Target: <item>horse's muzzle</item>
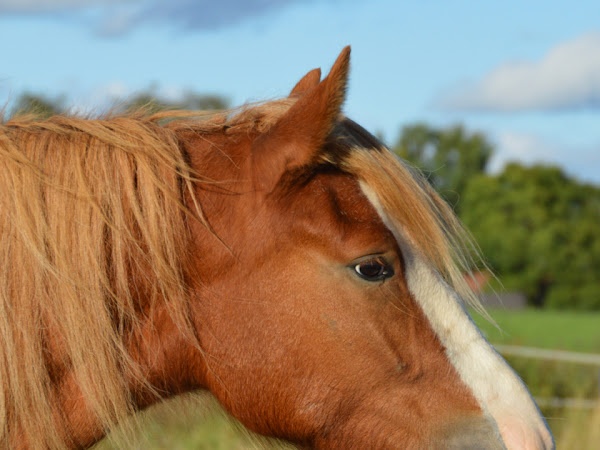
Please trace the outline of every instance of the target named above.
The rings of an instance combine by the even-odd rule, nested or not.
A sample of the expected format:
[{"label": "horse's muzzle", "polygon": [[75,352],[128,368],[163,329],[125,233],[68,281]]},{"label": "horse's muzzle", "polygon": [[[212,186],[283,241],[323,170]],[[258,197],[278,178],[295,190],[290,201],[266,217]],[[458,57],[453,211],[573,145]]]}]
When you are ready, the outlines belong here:
[{"label": "horse's muzzle", "polygon": [[499,431],[494,421],[484,416],[461,420],[446,427],[436,439],[437,443],[432,446],[432,448],[441,450],[458,449],[507,450]]}]

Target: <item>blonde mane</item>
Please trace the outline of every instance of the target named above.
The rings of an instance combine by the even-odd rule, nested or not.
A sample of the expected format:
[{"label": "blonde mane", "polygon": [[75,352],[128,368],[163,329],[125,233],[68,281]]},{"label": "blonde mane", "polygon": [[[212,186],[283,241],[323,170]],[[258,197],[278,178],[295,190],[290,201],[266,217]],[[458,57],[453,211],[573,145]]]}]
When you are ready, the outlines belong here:
[{"label": "blonde mane", "polygon": [[[158,304],[164,305],[181,330],[193,339],[187,310],[189,281],[189,220],[203,220],[200,205],[191,210],[184,199],[194,197],[192,184],[202,181],[190,166],[177,137],[180,130],[189,128],[199,133],[267,131],[295,100],[286,99],[238,110],[208,114],[185,111],[172,111],[151,116],[133,115],[94,120],[60,116],[44,120],[17,118],[0,125],[0,442],[7,442],[10,435],[19,434],[28,448],[61,448],[69,431],[59,428],[61,410],[55,381],[68,374],[74,376],[83,398],[106,430],[135,411],[129,388],[133,379],[144,383],[144,375],[128,354],[124,337],[135,331]],[[471,243],[454,215],[423,179],[415,175],[363,130],[340,121],[328,146],[336,151],[325,152],[322,163],[332,164],[364,181],[378,194],[386,211],[403,226],[430,263],[466,298],[478,305],[461,276],[471,261],[465,248]]]},{"label": "blonde mane", "polygon": [[287,99],[224,112],[171,111],[144,117],[143,112],[97,120],[58,116],[42,121],[30,116],[16,117],[0,126],[0,443],[16,432],[30,448],[62,447],[69,432],[58,427],[61,411],[54,381],[71,372],[98,421],[106,430],[132,413],[134,406],[128,390],[132,382],[144,383],[144,377],[125,349],[124,337],[142,324],[142,318],[162,302],[180,329],[192,338],[187,311],[189,219],[204,221],[200,207],[190,210],[183,198],[194,198],[192,183],[201,181],[192,170],[178,140],[177,130],[191,128],[202,134],[224,129],[231,133],[269,127],[290,106]]},{"label": "blonde mane", "polygon": [[[190,187],[181,181],[189,177],[188,167],[173,133],[149,121],[118,118],[107,121],[90,121],[60,116],[40,122],[10,121],[0,128],[0,250],[2,254],[0,278],[0,328],[3,340],[1,349],[0,440],[18,428],[31,448],[62,447],[66,432],[56,428],[56,415],[61,413],[52,381],[69,372],[74,374],[84,397],[101,423],[109,427],[133,411],[127,385],[133,377],[140,377],[124,346],[123,335],[139,324],[139,313],[150,310],[159,298],[171,304],[170,311],[183,323],[186,291],[185,272],[187,228],[182,210],[182,191]],[[133,276],[146,282],[141,286],[129,284]],[[140,298],[147,299],[147,304],[138,304]]]},{"label": "blonde mane", "polygon": [[477,245],[449,206],[435,191],[420,172],[403,161],[387,149],[373,136],[353,121],[345,118],[337,128],[333,151],[324,154],[324,160],[335,163],[340,169],[350,173],[373,190],[389,218],[398,225],[425,259],[459,295],[467,304],[493,322],[475,294],[466,281],[464,275],[469,274],[478,266],[486,267]]}]

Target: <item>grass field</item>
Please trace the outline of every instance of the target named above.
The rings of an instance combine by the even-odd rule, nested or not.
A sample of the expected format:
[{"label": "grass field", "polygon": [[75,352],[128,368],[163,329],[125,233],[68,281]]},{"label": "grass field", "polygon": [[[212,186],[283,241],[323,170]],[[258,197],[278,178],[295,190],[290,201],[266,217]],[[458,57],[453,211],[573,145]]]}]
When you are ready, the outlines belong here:
[{"label": "grass field", "polygon": [[[282,443],[263,440],[242,431],[240,425],[226,418],[212,399],[205,395],[176,400],[168,404],[153,408],[144,414],[142,431],[132,439],[139,442],[134,448],[143,449],[172,449],[176,450],[207,449],[225,450],[230,449],[284,448]],[[569,397],[598,399],[596,409],[542,408],[542,412],[547,419],[557,441],[557,448],[567,450],[600,450],[600,394],[598,390],[598,380],[600,368],[549,361],[539,361],[511,356],[508,361],[522,377],[535,397]],[[491,342],[581,352],[600,353],[600,313],[590,313],[528,310],[521,311],[491,310],[490,314],[502,329],[502,333],[480,317],[473,318]],[[117,448],[106,439],[95,448],[101,450]]]},{"label": "grass field", "polygon": [[568,350],[579,352],[600,353],[600,313],[580,312],[544,311],[532,309],[527,309],[519,311],[497,310],[489,310],[490,314],[503,331],[500,331],[483,318],[474,316],[475,321],[490,342],[500,344],[509,344],[554,349]]},{"label": "grass field", "polygon": [[[555,437],[558,449],[587,450],[600,450],[600,367],[555,361],[544,361],[512,356],[505,358],[523,379],[534,396],[546,398],[558,397],[596,400],[596,409],[581,409],[542,407],[541,409]],[[503,331],[500,331],[480,317],[473,318],[491,343],[517,345],[600,354],[600,313],[545,311],[527,309],[522,311],[493,310],[489,312]]]}]

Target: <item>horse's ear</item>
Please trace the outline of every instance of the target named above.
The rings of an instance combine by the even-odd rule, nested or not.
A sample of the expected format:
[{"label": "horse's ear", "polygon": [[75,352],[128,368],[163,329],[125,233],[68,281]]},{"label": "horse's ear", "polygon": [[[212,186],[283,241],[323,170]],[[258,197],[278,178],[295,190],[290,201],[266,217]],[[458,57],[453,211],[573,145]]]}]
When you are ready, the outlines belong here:
[{"label": "horse's ear", "polygon": [[295,86],[292,90],[289,96],[292,97],[297,97],[303,94],[318,85],[320,81],[321,75],[321,70],[319,67],[308,72]]},{"label": "horse's ear", "polygon": [[316,160],[322,147],[337,122],[345,96],[349,70],[350,46],[343,48],[326,79],[316,83],[319,72],[311,71],[301,80],[291,93],[300,95],[298,99],[267,133],[262,135],[254,142],[253,163],[255,170],[255,180],[260,180],[261,188],[270,192],[285,172],[310,164]]}]

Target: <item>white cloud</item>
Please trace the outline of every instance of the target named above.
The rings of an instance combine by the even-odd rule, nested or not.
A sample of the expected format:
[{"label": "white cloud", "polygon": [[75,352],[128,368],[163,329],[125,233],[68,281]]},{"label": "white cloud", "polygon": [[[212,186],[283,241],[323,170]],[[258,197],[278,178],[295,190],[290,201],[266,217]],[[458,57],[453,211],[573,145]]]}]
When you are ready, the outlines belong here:
[{"label": "white cloud", "polygon": [[[63,10],[67,8],[81,8],[122,2],[123,0],[0,0],[0,11],[6,12],[23,13],[43,13]],[[128,1],[132,0],[124,0]]]},{"label": "white cloud", "polygon": [[133,91],[124,83],[120,81],[115,81],[104,85],[96,89],[93,94],[93,97],[99,99],[121,99],[131,95]]},{"label": "white cloud", "polygon": [[493,70],[476,83],[443,96],[437,104],[447,109],[505,111],[544,110],[563,110],[587,108],[600,108],[600,32],[591,32],[572,40],[558,45],[552,49],[539,61],[510,62],[504,64]]},{"label": "white cloud", "polygon": [[234,25],[253,17],[282,9],[288,5],[315,0],[149,0],[0,0],[0,13],[26,15],[48,16],[52,17],[57,14],[78,19],[82,18],[81,13],[92,12],[93,29],[101,36],[109,37],[124,34],[142,25],[150,26],[163,25],[173,26],[179,29],[209,30]]},{"label": "white cloud", "polygon": [[500,173],[507,163],[515,161],[526,164],[543,163],[550,164],[560,153],[560,149],[554,147],[540,138],[536,136],[524,133],[512,132],[504,132],[497,137],[497,145],[496,150],[489,163],[488,170],[492,173]]},{"label": "white cloud", "polygon": [[186,94],[186,90],[180,86],[172,85],[165,85],[158,88],[156,93],[157,97],[164,99],[169,101],[178,102],[183,100]]},{"label": "white cloud", "polygon": [[600,184],[600,171],[597,170],[600,165],[600,143],[583,147],[575,147],[561,143],[557,144],[535,135],[519,132],[508,131],[500,134],[496,137],[496,149],[488,165],[488,172],[495,174],[501,172],[509,162],[518,162],[525,165],[540,164],[561,166],[569,174],[585,181]]}]

